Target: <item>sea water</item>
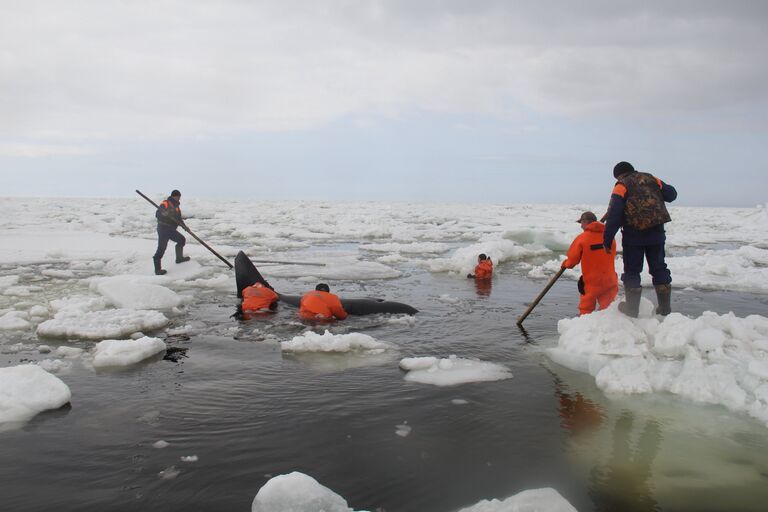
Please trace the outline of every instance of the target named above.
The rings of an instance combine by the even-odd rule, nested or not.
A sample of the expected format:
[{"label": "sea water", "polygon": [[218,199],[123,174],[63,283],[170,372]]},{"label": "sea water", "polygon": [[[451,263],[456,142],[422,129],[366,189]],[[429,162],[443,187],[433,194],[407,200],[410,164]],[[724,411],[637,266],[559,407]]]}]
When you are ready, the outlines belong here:
[{"label": "sea water", "polygon": [[[230,259],[241,248],[255,259],[318,261],[328,266],[263,265],[260,270],[279,292],[300,293],[322,280],[344,297],[379,297],[411,304],[421,311],[414,317],[373,315],[320,326],[300,322],[293,307],[281,305],[276,313],[242,321],[232,318],[237,303],[232,272],[190,239],[192,262],[174,266],[171,246],[165,259],[168,276],[152,276],[153,219],[140,200],[3,199],[0,259],[0,369],[38,363],[72,391],[69,405],[0,425],[0,490],[7,510],[248,510],[260,489],[277,476],[300,472],[338,494],[355,510],[453,511],[487,500],[507,498],[527,489],[553,488],[578,510],[763,510],[768,494],[768,426],[757,418],[721,405],[705,404],[667,393],[605,394],[590,374],[560,366],[547,355],[558,343],[557,321],[577,314],[576,272],[568,271],[519,329],[514,322],[544,285],[579,227],[574,221],[587,206],[263,203],[198,200],[182,205],[191,228]],[[706,312],[766,315],[765,209],[677,209],[669,229],[669,259],[676,284],[673,307],[692,319]],[[162,340],[167,349],[136,362],[97,366],[95,345],[117,334],[119,339]],[[479,251],[488,253],[497,265],[490,287],[466,278]],[[424,378],[410,380],[408,363],[416,358],[434,358]],[[469,365],[469,377],[452,384],[450,371]]]}]

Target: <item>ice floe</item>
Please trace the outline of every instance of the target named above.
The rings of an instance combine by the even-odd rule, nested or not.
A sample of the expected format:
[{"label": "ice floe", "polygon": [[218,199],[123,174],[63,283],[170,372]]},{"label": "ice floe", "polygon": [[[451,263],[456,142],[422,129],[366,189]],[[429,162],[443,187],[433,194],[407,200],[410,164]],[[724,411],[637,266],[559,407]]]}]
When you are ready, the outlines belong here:
[{"label": "ice floe", "polygon": [[[288,474],[272,477],[259,490],[252,503],[252,512],[354,512],[345,499],[310,476],[296,471]],[[526,490],[503,500],[483,500],[470,507],[461,509],[461,512],[574,512],[577,510],[555,490],[551,488]]]},{"label": "ice floe", "polygon": [[20,365],[11,367],[0,368],[0,429],[4,423],[17,423],[27,421],[40,412],[61,407],[71,400],[71,392],[68,386],[58,378],[37,365]]},{"label": "ice floe", "polygon": [[425,357],[413,357],[401,359],[399,367],[406,371],[405,380],[415,382],[440,386],[449,386],[475,382],[482,382],[502,380],[512,378],[512,372],[504,366],[499,364],[471,359],[459,358],[452,354],[449,358]]},{"label": "ice floe", "polygon": [[168,318],[160,312],[149,310],[111,309],[112,310],[91,311],[76,315],[65,313],[57,313],[53,319],[47,320],[37,326],[37,336],[55,338],[78,338],[96,340],[124,338],[136,332],[152,331],[167,326]]},{"label": "ice floe", "polygon": [[722,314],[706,312],[694,319],[675,313],[662,317],[654,316],[651,301],[642,299],[640,319],[631,319],[618,312],[616,303],[604,311],[560,321],[558,325],[559,339],[557,346],[547,351],[551,359],[561,365],[593,375],[597,386],[606,392],[622,394],[668,392],[696,402],[721,405],[731,410],[749,414],[768,424],[768,318],[755,314],[742,319],[732,313]]},{"label": "ice floe", "polygon": [[338,334],[334,334],[326,330],[322,335],[312,331],[308,331],[290,340],[281,342],[281,347],[283,351],[293,352],[297,353],[304,352],[334,352],[341,353],[353,351],[362,351],[375,354],[380,353],[390,348],[389,344],[379,341],[368,335],[360,333]]},{"label": "ice floe", "polygon": [[94,347],[93,367],[125,366],[133,364],[166,350],[166,346],[164,342],[157,338],[145,337],[135,340],[105,340],[100,342]]}]

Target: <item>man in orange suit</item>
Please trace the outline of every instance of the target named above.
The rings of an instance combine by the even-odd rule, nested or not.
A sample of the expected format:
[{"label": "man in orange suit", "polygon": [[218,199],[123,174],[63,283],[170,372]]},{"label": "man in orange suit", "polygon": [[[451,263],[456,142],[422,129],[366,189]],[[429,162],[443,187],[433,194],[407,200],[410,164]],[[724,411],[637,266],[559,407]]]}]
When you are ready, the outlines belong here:
[{"label": "man in orange suit", "polygon": [[582,278],[579,288],[581,295],[579,310],[581,315],[590,313],[594,311],[597,303],[601,310],[607,308],[618,294],[618,281],[615,269],[616,244],[613,240],[609,252],[605,251],[603,245],[603,235],[605,227],[602,223],[598,222],[595,214],[588,211],[582,214],[578,221],[584,231],[574,239],[567,253],[567,257],[561,266],[565,268],[573,268],[581,262]]},{"label": "man in orange suit", "polygon": [[343,320],[348,316],[344,309],[338,296],[331,293],[328,284],[321,283],[317,285],[315,290],[308,292],[302,296],[300,302],[299,315],[304,319],[332,320],[335,319]]}]

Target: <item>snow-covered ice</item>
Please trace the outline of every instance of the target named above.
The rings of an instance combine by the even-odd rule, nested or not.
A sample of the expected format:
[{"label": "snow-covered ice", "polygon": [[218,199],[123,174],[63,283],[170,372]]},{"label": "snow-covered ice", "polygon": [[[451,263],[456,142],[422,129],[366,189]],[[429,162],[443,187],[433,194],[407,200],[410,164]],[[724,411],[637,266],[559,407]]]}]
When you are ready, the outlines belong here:
[{"label": "snow-covered ice", "polygon": [[[295,471],[288,474],[275,476],[266,482],[256,495],[252,503],[252,512],[354,512],[345,499],[310,476]],[[525,490],[504,500],[483,500],[468,508],[463,508],[460,512],[576,512],[576,509],[555,490],[551,488]]]},{"label": "snow-covered ice", "polygon": [[749,414],[768,424],[768,318],[755,314],[742,319],[732,313],[722,314],[706,312],[694,319],[675,313],[665,317],[654,316],[651,301],[642,298],[640,319],[632,319],[618,312],[616,303],[604,311],[560,321],[558,325],[559,339],[557,346],[547,351],[551,359],[561,365],[593,375],[597,386],[606,392],[623,394],[669,392],[696,402],[722,405],[731,410]]},{"label": "snow-covered ice", "polygon": [[137,340],[104,340],[95,345],[93,364],[94,367],[124,366],[134,364],[166,350],[166,345],[162,340],[146,336]]},{"label": "snow-covered ice", "polygon": [[149,310],[111,309],[112,310],[92,311],[78,315],[72,315],[65,313],[57,313],[53,319],[47,320],[39,325],[37,329],[38,336],[56,338],[109,339],[122,338],[139,331],[143,332],[159,329],[167,325],[168,321],[167,317],[160,312]]},{"label": "snow-covered ice", "polygon": [[27,421],[40,412],[61,407],[71,400],[71,392],[68,386],[58,378],[37,365],[19,365],[11,367],[0,368],[0,429],[3,423],[15,423]]},{"label": "snow-covered ice", "polygon": [[453,355],[447,358],[427,357],[415,357],[405,358],[400,361],[400,368],[406,371],[405,380],[415,382],[440,386],[449,386],[475,382],[482,382],[502,380],[512,378],[512,372],[504,366],[499,364],[471,359],[459,358]]},{"label": "snow-covered ice", "polygon": [[308,331],[290,340],[281,342],[282,351],[297,352],[332,352],[343,353],[353,351],[361,351],[378,354],[390,348],[388,344],[377,340],[370,336],[362,333],[334,334],[327,330],[322,335],[312,331]]}]

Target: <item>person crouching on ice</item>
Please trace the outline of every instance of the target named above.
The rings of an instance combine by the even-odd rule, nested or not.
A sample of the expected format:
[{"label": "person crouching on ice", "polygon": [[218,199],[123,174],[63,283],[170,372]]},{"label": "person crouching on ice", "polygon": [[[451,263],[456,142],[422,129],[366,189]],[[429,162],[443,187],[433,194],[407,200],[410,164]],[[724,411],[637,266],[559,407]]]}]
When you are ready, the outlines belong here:
[{"label": "person crouching on ice", "polygon": [[474,270],[474,274],[468,274],[467,277],[469,278],[482,279],[491,279],[493,272],[493,264],[491,259],[484,254],[480,254],[478,257],[478,262]]},{"label": "person crouching on ice", "polygon": [[603,234],[606,227],[598,221],[594,213],[587,211],[582,214],[578,221],[584,231],[574,239],[567,253],[567,258],[562,264],[563,268],[573,268],[581,262],[582,276],[579,285],[581,296],[579,307],[580,316],[594,311],[597,302],[602,310],[607,308],[615,298],[618,292],[618,278],[615,270],[616,242],[612,242],[610,253],[605,252],[603,245]]},{"label": "person crouching on ice", "polygon": [[277,308],[278,294],[268,287],[258,282],[253,285],[243,289],[242,293],[243,299],[241,307],[244,313],[268,312],[273,311]]},{"label": "person crouching on ice", "polygon": [[337,319],[342,320],[346,318],[347,314],[342,305],[338,296],[331,293],[328,285],[320,282],[313,291],[308,292],[301,297],[299,311],[300,317],[304,319],[327,320]]}]

